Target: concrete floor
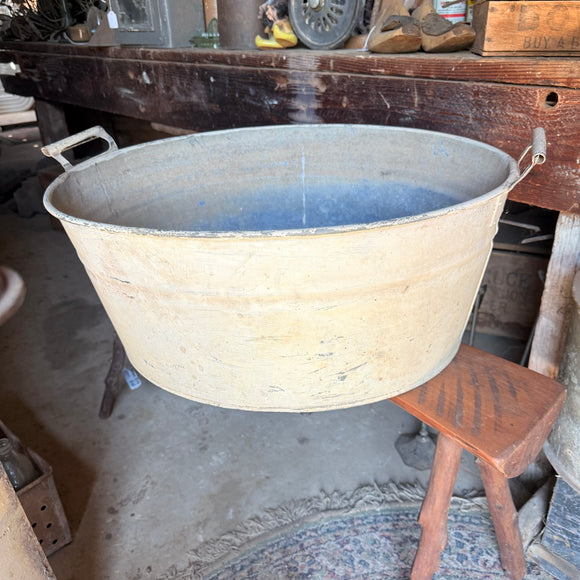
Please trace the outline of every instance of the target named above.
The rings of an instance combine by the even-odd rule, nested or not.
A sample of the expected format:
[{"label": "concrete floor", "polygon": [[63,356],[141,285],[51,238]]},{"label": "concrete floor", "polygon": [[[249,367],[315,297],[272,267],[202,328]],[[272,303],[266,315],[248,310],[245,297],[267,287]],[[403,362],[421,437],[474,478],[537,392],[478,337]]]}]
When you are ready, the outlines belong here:
[{"label": "concrete floor", "polygon": [[[426,486],[429,472],[406,467],[393,446],[398,435],[418,430],[418,422],[388,401],[346,410],[311,414],[255,413],[216,408],[179,398],[145,381],[137,390],[124,389],[109,420],[100,420],[98,412],[112,353],[113,329],[65,233],[53,229],[46,213],[26,219],[17,215],[10,200],[0,208],[0,262],[21,272],[29,291],[22,309],[0,329],[0,419],[53,467],[56,484],[73,532],[74,541],[49,558],[59,580],[153,579],[163,576],[173,565],[178,569],[187,566],[189,550],[236,527],[241,522],[289,500],[316,496],[322,491],[348,491],[372,482],[418,482]],[[39,157],[33,135],[18,153],[4,142],[0,162],[2,172],[17,158],[35,165]],[[472,457],[465,454],[455,492],[482,488]]]}]

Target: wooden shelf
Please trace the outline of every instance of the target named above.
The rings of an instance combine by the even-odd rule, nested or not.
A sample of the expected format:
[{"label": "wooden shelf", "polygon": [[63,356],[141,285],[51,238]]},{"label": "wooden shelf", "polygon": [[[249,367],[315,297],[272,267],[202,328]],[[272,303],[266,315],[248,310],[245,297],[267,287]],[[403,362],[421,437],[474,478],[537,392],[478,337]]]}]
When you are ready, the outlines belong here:
[{"label": "wooden shelf", "polygon": [[12,42],[0,45],[0,60],[17,62],[23,71],[16,77],[3,77],[7,91],[66,107],[70,105],[196,131],[288,123],[365,123],[413,127],[457,134],[492,144],[517,158],[530,140],[534,126],[545,127],[548,143],[548,160],[510,194],[511,199],[555,210],[580,214],[580,163],[578,159],[578,139],[580,124],[580,60],[573,57],[480,57],[466,51],[444,55],[417,53],[406,55],[381,55],[351,50],[319,51],[296,49],[281,51],[244,51],[205,49],[160,49],[117,47],[103,48],[64,44]]},{"label": "wooden shelf", "polygon": [[467,51],[445,54],[429,54],[421,52],[406,54],[385,55],[353,50],[314,51],[305,49],[295,49],[283,51],[255,51],[200,49],[162,49],[135,47],[110,47],[106,48],[53,43],[0,42],[0,51],[8,56],[10,52],[88,58],[94,58],[190,64],[201,66],[220,66],[251,68],[282,69],[298,71],[313,71],[334,73],[383,75],[442,80],[460,80],[527,85],[580,88],[579,58],[570,57],[501,57],[483,58]]}]

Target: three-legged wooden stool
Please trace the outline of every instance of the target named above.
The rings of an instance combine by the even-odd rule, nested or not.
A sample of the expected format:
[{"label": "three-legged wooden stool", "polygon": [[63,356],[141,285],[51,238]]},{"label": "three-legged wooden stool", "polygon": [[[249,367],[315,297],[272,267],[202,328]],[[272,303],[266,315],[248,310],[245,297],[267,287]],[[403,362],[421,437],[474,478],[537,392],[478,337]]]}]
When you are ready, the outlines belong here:
[{"label": "three-legged wooden stool", "polygon": [[439,432],[428,488],[419,517],[422,533],[411,574],[413,580],[430,579],[439,567],[441,551],[447,543],[447,520],[450,501],[459,467],[462,448],[476,456],[499,546],[502,565],[513,580],[519,580],[526,574],[526,564],[518,524],[518,518],[508,485],[508,479],[520,475],[537,456],[561,409],[565,396],[564,388],[558,383],[530,370],[463,344],[453,362],[439,375],[418,388],[390,400]]}]

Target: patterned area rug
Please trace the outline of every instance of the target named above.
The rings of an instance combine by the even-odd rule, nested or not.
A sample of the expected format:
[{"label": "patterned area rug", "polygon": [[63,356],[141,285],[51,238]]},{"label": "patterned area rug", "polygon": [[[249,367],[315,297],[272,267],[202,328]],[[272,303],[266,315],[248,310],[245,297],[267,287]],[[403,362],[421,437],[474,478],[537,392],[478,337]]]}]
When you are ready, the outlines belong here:
[{"label": "patterned area rug", "polygon": [[[189,565],[181,570],[173,568],[159,580],[201,579],[206,580],[292,580],[408,579],[421,532],[417,519],[424,491],[414,486],[398,487],[388,483],[384,486],[366,486],[350,494],[322,494],[316,498],[295,502],[267,512],[262,518],[254,518],[236,530],[191,552]],[[507,578],[500,564],[497,544],[485,499],[478,497],[469,499],[453,498],[448,523],[448,545],[442,554],[440,568],[434,578],[440,580],[481,580]],[[526,579],[549,580],[553,578],[530,561]]]}]

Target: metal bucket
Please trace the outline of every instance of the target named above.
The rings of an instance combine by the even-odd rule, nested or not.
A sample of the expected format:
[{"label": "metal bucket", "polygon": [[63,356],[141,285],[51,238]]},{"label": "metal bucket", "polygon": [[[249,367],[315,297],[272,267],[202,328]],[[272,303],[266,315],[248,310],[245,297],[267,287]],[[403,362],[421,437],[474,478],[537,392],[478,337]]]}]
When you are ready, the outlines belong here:
[{"label": "metal bucket", "polygon": [[[294,125],[231,130],[173,138],[119,150],[99,127],[43,149],[60,160],[67,171],[46,190],[45,207],[63,223],[135,368],[153,383],[181,396],[212,405],[263,411],[314,411],[351,407],[391,397],[416,387],[440,372],[455,356],[486,265],[507,193],[521,178],[517,162],[504,152],[482,143],[442,133],[400,128],[357,125]],[[61,151],[98,136],[108,140],[112,150],[72,168]],[[523,176],[536,162],[543,163],[542,130],[535,131],[532,159]]]}]

